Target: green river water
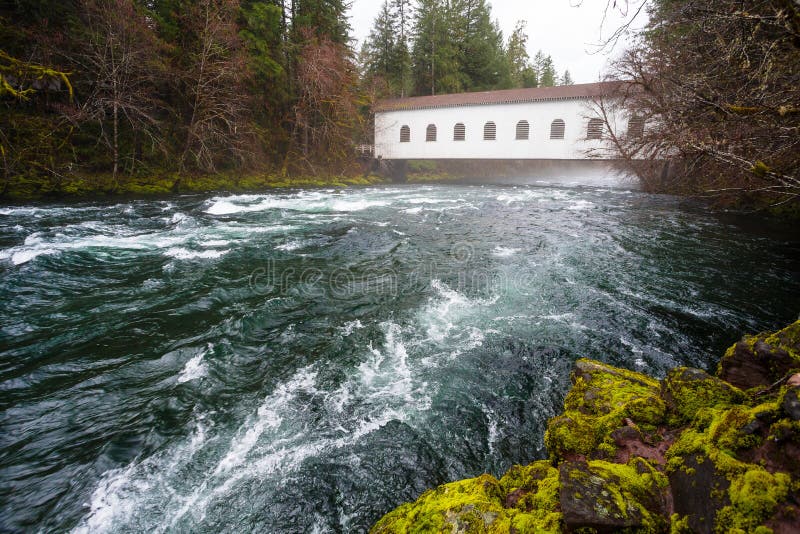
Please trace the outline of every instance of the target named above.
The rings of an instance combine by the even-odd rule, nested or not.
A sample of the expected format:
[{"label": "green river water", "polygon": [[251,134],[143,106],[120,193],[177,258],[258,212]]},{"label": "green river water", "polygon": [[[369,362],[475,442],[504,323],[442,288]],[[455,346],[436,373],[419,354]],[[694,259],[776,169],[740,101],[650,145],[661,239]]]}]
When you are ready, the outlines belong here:
[{"label": "green river water", "polygon": [[0,207],[0,531],[362,533],[384,513],[440,483],[488,472],[499,476],[513,464],[544,458],[543,435],[547,419],[560,411],[574,360],[589,357],[658,376],[677,364],[713,368],[724,349],[744,333],[780,327],[796,319],[800,308],[800,240],[797,233],[753,216],[716,215],[685,201],[619,189],[543,186],[452,185],[279,192],[262,194]]}]

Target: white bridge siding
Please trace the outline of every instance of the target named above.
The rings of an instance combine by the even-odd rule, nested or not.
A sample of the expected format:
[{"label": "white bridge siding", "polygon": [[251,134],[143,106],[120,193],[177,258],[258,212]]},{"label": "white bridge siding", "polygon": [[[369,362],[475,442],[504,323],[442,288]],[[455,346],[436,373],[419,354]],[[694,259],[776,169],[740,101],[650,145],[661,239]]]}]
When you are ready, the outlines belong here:
[{"label": "white bridge siding", "polygon": [[[375,157],[391,160],[426,159],[443,159],[588,160],[587,151],[602,153],[605,141],[601,139],[589,139],[589,120],[596,117],[591,97],[583,94],[599,93],[611,84],[600,84],[549,88],[412,98],[386,102],[379,106],[375,114]],[[565,121],[564,139],[551,139],[551,124],[558,119]],[[529,139],[517,140],[517,124],[523,120],[529,123]],[[490,121],[496,124],[496,140],[484,140],[484,127]],[[465,127],[465,140],[454,140],[454,127],[461,122]],[[401,143],[401,130],[406,125],[410,130],[410,141]],[[429,125],[436,127],[436,141],[426,140]],[[510,103],[503,99],[514,99]]]}]

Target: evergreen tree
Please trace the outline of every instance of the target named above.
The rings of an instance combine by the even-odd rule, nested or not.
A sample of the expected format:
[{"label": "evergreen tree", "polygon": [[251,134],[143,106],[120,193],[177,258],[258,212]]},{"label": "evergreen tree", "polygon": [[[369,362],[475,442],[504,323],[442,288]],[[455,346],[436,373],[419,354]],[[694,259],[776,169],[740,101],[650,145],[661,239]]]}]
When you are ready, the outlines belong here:
[{"label": "evergreen tree", "polygon": [[365,43],[364,50],[364,70],[366,75],[373,78],[380,78],[387,86],[391,94],[400,93],[402,85],[402,71],[399,59],[398,24],[390,8],[389,0],[384,0],[381,10],[376,18],[372,29]]},{"label": "evergreen tree", "polygon": [[414,44],[412,54],[412,69],[414,93],[418,95],[428,95],[440,93],[458,92],[464,89],[459,76],[459,63],[452,36],[450,12],[444,0],[420,0],[416,12],[414,22]]},{"label": "evergreen tree", "polygon": [[565,70],[563,75],[560,81],[560,85],[570,85],[574,84],[574,82],[569,71],[570,70]]},{"label": "evergreen tree", "polygon": [[557,79],[557,73],[553,62],[551,56],[544,54],[540,49],[537,53],[534,59],[534,67],[537,73],[539,84],[542,87],[552,87],[556,85]]},{"label": "evergreen tree", "polygon": [[272,127],[281,121],[289,109],[290,97],[289,78],[286,49],[284,45],[285,27],[285,12],[282,6],[274,1],[248,0],[241,3],[241,29],[239,34],[246,46],[249,65],[252,72],[248,92],[252,94],[253,117],[261,146],[259,152],[267,154],[274,159],[286,148],[286,134],[284,129]]},{"label": "evergreen tree", "polygon": [[396,44],[396,52],[398,68],[398,83],[400,91],[399,96],[403,97],[410,91],[411,79],[411,59],[409,43],[410,37],[410,29],[412,20],[413,10],[411,0],[393,0],[392,6],[394,14],[397,20],[399,31],[399,35]]},{"label": "evergreen tree", "polygon": [[504,53],[502,32],[491,18],[491,7],[483,0],[452,0],[451,5],[454,35],[457,40],[456,45],[460,62],[460,76],[465,90],[489,90],[510,86],[508,64]]},{"label": "evergreen tree", "polygon": [[525,31],[526,22],[521,20],[517,22],[514,32],[509,37],[506,49],[506,53],[509,66],[509,74],[513,87],[523,87],[523,73],[530,65],[530,58],[527,51],[527,43],[528,37]]},{"label": "evergreen tree", "polygon": [[522,21],[518,21],[514,31],[509,38],[506,51],[509,73],[510,85],[514,88],[528,88],[537,87],[539,83],[538,74],[532,64],[527,49],[527,45],[528,37],[525,31],[526,22]]},{"label": "evergreen tree", "polygon": [[292,18],[292,39],[295,44],[304,42],[309,34],[305,29],[311,30],[312,34],[319,38],[329,39],[332,43],[348,45],[350,28],[346,12],[349,6],[345,0],[293,0],[291,4]]}]

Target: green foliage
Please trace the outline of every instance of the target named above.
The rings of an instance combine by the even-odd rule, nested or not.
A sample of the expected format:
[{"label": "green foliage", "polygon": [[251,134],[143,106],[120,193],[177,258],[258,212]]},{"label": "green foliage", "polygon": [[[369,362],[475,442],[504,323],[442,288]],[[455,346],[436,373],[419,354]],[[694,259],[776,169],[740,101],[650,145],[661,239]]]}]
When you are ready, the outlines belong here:
[{"label": "green foliage", "polygon": [[[18,3],[4,11],[0,27],[0,104],[4,108],[0,114],[0,194],[19,197],[94,192],[156,193],[183,188],[203,190],[220,185],[218,180],[206,181],[195,176],[218,176],[232,172],[249,173],[285,169],[287,173],[312,172],[324,175],[355,169],[351,143],[364,141],[362,110],[367,109],[363,95],[354,90],[356,73],[349,48],[347,3],[342,0],[149,0],[89,0],[60,2],[42,0]],[[308,80],[321,80],[315,98],[329,89],[325,77],[344,89],[308,105]],[[309,71],[301,57],[311,47],[323,52],[316,66],[331,70]],[[296,164],[296,149],[308,132],[321,138]],[[136,179],[180,171],[174,183],[138,183]],[[350,164],[329,166],[330,160],[350,157]],[[320,43],[335,43],[335,48],[320,47]],[[96,176],[90,181],[77,176]]]},{"label": "green foliage", "polygon": [[540,49],[534,58],[533,67],[537,73],[540,87],[552,87],[557,85],[557,76],[554,64],[551,56],[544,54]]},{"label": "green foliage", "polygon": [[283,13],[279,6],[265,2],[258,1],[251,3],[247,6],[242,6],[241,11],[244,22],[239,34],[248,46],[248,58],[254,73],[261,83],[266,83],[277,78],[284,70],[279,58],[282,36],[281,22]]},{"label": "green foliage", "polygon": [[414,95],[424,95],[471,91],[492,90],[536,85],[536,75],[527,63],[526,36],[521,26],[512,34],[509,44],[510,51],[506,48],[502,33],[491,17],[491,6],[484,0],[459,0],[448,2],[441,0],[419,0],[414,26],[414,44],[411,56]]},{"label": "green foliage", "polygon": [[389,0],[384,0],[381,10],[375,20],[374,25],[364,45],[362,61],[365,75],[369,78],[378,79],[386,84],[386,96],[400,97],[406,93],[410,79],[410,58],[408,44],[403,27],[403,17],[397,16],[406,11],[398,12],[401,8],[405,10],[407,6],[403,3],[396,7],[394,2],[390,3]]}]

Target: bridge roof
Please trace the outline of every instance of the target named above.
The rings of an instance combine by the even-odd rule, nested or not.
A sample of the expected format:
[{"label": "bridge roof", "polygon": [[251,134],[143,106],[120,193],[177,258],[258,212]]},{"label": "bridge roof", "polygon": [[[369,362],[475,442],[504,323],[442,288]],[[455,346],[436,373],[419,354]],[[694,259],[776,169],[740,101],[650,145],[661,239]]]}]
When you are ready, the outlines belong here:
[{"label": "bridge roof", "polygon": [[375,107],[375,111],[393,111],[468,106],[474,106],[494,104],[512,104],[545,101],[575,99],[583,99],[611,95],[620,91],[626,82],[612,81],[561,86],[463,93],[393,99],[379,101]]}]

